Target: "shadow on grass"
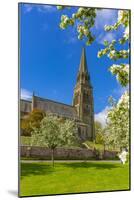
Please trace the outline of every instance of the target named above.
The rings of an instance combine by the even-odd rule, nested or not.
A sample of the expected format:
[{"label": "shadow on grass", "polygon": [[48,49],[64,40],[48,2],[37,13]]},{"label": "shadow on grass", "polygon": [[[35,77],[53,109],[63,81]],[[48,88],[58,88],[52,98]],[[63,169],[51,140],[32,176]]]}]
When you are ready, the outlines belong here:
[{"label": "shadow on grass", "polygon": [[33,175],[46,175],[54,172],[55,170],[55,168],[54,168],[49,164],[33,163],[21,163],[21,178]]},{"label": "shadow on grass", "polygon": [[25,178],[24,177],[36,175],[47,175],[56,172],[58,170],[62,171],[66,170],[70,168],[74,169],[83,168],[94,168],[98,170],[99,169],[109,169],[109,170],[114,168],[118,168],[119,166],[114,163],[92,163],[94,162],[88,163],[84,162],[78,163],[73,163],[69,162],[71,163],[55,163],[55,167],[51,167],[53,166],[50,164],[44,163],[46,164],[40,163],[22,163],[21,166],[21,179]]},{"label": "shadow on grass", "polygon": [[60,164],[63,165],[63,166],[75,169],[78,168],[89,168],[104,169],[111,169],[120,167],[114,164],[116,163],[96,163],[90,162],[92,163],[81,162],[83,163],[64,163]]}]

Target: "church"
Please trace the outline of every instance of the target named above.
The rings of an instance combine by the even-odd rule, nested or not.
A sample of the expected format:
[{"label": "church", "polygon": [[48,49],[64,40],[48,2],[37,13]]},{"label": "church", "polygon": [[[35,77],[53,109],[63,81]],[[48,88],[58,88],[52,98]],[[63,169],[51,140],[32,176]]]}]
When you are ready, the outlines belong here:
[{"label": "church", "polygon": [[74,91],[72,105],[68,105],[63,103],[39,97],[33,94],[32,99],[31,101],[21,99],[20,102],[20,110],[21,118],[23,118],[23,116],[27,115],[34,109],[39,109],[43,111],[47,114],[51,114],[55,116],[67,119],[70,119],[75,121],[78,127],[78,136],[80,137],[81,141],[85,141],[88,140],[92,141],[95,139],[94,122],[94,108],[93,91],[93,87],[92,87],[87,65],[85,48],[83,48],[82,51],[81,59],[80,60],[79,71],[78,71],[76,84],[74,88]]}]

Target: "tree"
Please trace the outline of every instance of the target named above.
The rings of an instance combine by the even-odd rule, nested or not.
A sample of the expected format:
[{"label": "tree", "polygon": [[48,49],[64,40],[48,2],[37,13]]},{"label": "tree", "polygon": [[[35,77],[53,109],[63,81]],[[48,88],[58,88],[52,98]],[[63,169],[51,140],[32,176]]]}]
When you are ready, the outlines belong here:
[{"label": "tree", "polygon": [[101,144],[104,145],[104,133],[103,128],[100,122],[96,121],[95,122],[95,134],[96,136],[95,141],[97,144]]},{"label": "tree", "polygon": [[109,144],[115,147],[116,148],[120,148],[120,150],[123,148],[129,148],[129,96],[127,90],[121,97],[119,100],[116,105],[115,105],[109,110],[108,115],[108,122],[106,134],[107,136],[107,140],[108,144]]},{"label": "tree", "polygon": [[40,123],[43,118],[45,115],[46,114],[42,111],[38,109],[34,109],[29,115],[24,117],[21,121],[21,125],[22,135],[27,136],[31,136],[31,132],[33,131],[33,128],[38,128],[40,127]]},{"label": "tree", "polygon": [[32,132],[31,145],[33,145],[46,146],[51,149],[51,153],[52,163],[54,167],[54,150],[58,147],[60,147],[67,144],[69,145],[75,143],[75,142],[77,139],[76,135],[77,131],[77,128],[75,122],[70,120],[66,120],[63,122],[61,122],[61,119],[53,116],[47,116],[42,119],[40,127],[33,130],[35,131]]}]

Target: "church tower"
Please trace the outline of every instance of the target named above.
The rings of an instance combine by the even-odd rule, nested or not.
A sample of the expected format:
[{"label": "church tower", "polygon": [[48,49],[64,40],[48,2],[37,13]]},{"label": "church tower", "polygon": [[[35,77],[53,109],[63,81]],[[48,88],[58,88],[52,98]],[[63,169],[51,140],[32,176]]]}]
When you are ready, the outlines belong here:
[{"label": "church tower", "polygon": [[93,93],[93,89],[91,84],[90,77],[88,71],[86,57],[85,48],[83,48],[81,57],[79,69],[77,77],[77,82],[74,90],[73,105],[76,109],[77,110],[77,114],[80,120],[78,124],[78,133],[82,140],[93,140],[95,139],[94,130],[94,110]]}]

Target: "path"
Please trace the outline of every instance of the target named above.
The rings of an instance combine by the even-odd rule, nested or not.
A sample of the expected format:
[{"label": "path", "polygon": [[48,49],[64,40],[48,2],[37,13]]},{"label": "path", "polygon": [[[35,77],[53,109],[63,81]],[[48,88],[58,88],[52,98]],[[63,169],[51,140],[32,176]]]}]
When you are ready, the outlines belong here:
[{"label": "path", "polygon": [[[76,163],[79,162],[111,162],[120,163],[120,160],[55,160],[54,162],[56,163],[60,163],[58,162],[62,163],[66,162],[64,163],[73,162],[75,163],[76,161]],[[21,160],[21,163],[31,163],[46,162],[52,162],[51,160]]]}]

